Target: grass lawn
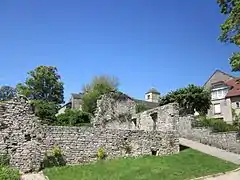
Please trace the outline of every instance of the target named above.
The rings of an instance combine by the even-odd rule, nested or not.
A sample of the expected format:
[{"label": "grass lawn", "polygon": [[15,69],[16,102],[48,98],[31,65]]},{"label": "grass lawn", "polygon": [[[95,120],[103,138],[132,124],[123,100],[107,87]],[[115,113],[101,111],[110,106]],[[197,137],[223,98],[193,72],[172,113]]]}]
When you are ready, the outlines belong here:
[{"label": "grass lawn", "polygon": [[44,174],[48,176],[50,180],[180,180],[192,178],[231,170],[237,168],[237,165],[227,162],[191,149],[185,149],[185,150],[176,155],[162,157],[152,156],[147,156],[134,159],[135,158],[130,158],[101,161],[99,162],[87,165],[67,166],[59,168],[52,168],[44,170]]}]

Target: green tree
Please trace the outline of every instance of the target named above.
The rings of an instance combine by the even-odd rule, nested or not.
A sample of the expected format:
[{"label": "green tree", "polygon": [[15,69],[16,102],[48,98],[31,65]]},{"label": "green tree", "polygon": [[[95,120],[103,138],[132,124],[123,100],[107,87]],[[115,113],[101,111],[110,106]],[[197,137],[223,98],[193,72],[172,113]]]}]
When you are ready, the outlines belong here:
[{"label": "green tree", "polygon": [[108,92],[112,91],[117,90],[119,83],[118,79],[117,78],[105,75],[101,75],[103,76],[95,76],[90,83],[83,86],[83,90],[84,94],[82,98],[83,104],[82,109],[84,109],[82,110],[91,114],[94,114],[96,108],[97,102],[100,96]]},{"label": "green tree", "polygon": [[87,113],[79,110],[66,109],[65,112],[65,113],[60,114],[57,116],[57,120],[55,124],[55,125],[66,126],[80,126],[88,124],[89,126],[90,122],[90,118],[91,120],[90,114]]},{"label": "green tree", "polygon": [[55,114],[57,113],[59,106],[57,105],[53,102],[49,102],[41,100],[34,100],[30,102],[33,105],[35,114],[37,116],[41,119],[41,121],[43,124],[54,125],[57,119],[56,118]]},{"label": "green tree", "polygon": [[4,86],[0,87],[0,101],[6,101],[11,99],[16,95],[16,91],[15,88],[14,88],[10,86]]},{"label": "green tree", "polygon": [[28,71],[28,76],[25,82],[26,83],[21,83],[17,85],[17,92],[22,95],[26,96],[30,100],[34,107],[35,114],[42,120],[42,122],[49,124],[53,124],[56,119],[55,114],[56,114],[60,104],[64,102],[64,90],[63,83],[60,79],[60,75],[59,75],[56,67],[50,66],[39,66],[33,70],[29,72]]},{"label": "green tree", "polygon": [[56,72],[58,72],[56,67],[50,66],[39,66],[32,71],[28,72],[29,77],[26,79],[25,83],[21,83],[17,85],[17,89],[18,93],[23,95],[27,97],[31,100],[40,100],[48,102],[53,102],[56,104],[60,104],[64,102],[64,91],[63,82],[61,82],[60,77],[60,75]]},{"label": "green tree", "polygon": [[148,110],[147,106],[145,104],[141,103],[138,104],[137,103],[135,109],[136,107],[136,113],[138,113]]},{"label": "green tree", "polygon": [[[221,31],[221,35],[220,33],[219,39],[221,42],[233,44],[237,45],[239,48],[240,42],[240,0],[217,0],[218,5],[219,4],[221,11],[221,13],[227,16],[227,17],[224,23],[220,25]],[[230,58],[229,57],[230,63],[230,64],[232,67],[232,71],[239,71],[240,69],[240,52],[234,52]]]},{"label": "green tree", "polygon": [[202,87],[196,86],[192,84],[191,84],[187,86],[189,87],[177,89],[176,91],[172,91],[170,92],[166,95],[161,97],[160,100],[160,105],[164,105],[170,103],[177,102],[179,105],[181,114],[193,114],[195,110],[201,114],[202,115],[206,114],[211,104],[211,99],[210,92]]}]

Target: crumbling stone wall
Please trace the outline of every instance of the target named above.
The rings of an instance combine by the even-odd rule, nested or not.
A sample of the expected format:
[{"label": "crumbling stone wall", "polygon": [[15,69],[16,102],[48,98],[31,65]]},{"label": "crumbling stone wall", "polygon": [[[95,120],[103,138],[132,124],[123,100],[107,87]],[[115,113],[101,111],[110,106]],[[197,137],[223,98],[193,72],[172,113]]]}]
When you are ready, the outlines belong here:
[{"label": "crumbling stone wall", "polygon": [[179,117],[179,109],[177,104],[173,103],[172,103],[170,104],[169,104],[152,109],[139,113],[133,116],[131,120],[131,125],[132,123],[131,129],[137,129],[151,131],[155,130],[160,131],[175,131],[177,128]]},{"label": "crumbling stone wall", "polygon": [[239,133],[235,132],[223,132],[213,133],[210,129],[204,128],[193,128],[192,126],[192,122],[195,121],[195,117],[190,115],[188,116],[184,116],[179,118],[179,123],[178,130],[180,137],[195,141],[212,146],[229,151],[231,152],[240,154],[240,148]]},{"label": "crumbling stone wall", "polygon": [[152,132],[148,132],[141,130],[135,130],[137,131],[129,130],[107,129],[84,127],[47,127],[46,130],[46,145],[50,148],[56,145],[60,147],[63,151],[65,156],[68,163],[73,164],[81,163],[86,162],[93,161],[97,159],[97,154],[98,148],[102,147],[106,153],[108,158],[112,158],[125,156],[129,156],[150,155],[155,152],[158,153],[155,155],[167,155],[179,152],[179,141],[177,136],[175,132],[162,132],[158,131]]},{"label": "crumbling stone wall", "polygon": [[177,125],[179,117],[179,109],[178,105],[174,103],[168,104],[164,106],[158,107],[136,114],[135,108],[136,104],[133,99],[124,94],[117,92],[111,92],[104,95],[98,100],[96,113],[93,122],[94,127],[101,127],[111,129],[123,129],[140,130],[153,131],[151,130],[164,131],[172,131],[176,130]]},{"label": "crumbling stone wall", "polygon": [[[44,154],[55,145],[60,146],[66,158],[67,164],[72,164],[96,160],[97,149],[100,147],[104,148],[109,158],[125,156],[136,156],[148,154],[165,155],[179,152],[179,140],[176,131],[152,131],[152,132],[141,130],[128,130],[112,129],[106,129],[99,127],[92,128],[76,127],[47,127],[40,124],[39,119],[35,116],[29,103],[25,100],[20,98],[12,101],[6,102],[0,104],[0,153],[8,153],[11,158],[10,162],[12,166],[19,168],[23,172],[39,171],[44,158]],[[131,99],[127,99],[126,104],[120,104],[114,107],[117,113],[117,108],[119,108],[130,114],[135,110],[134,104]],[[125,105],[129,105],[126,108]],[[101,121],[101,116],[99,117]]]},{"label": "crumbling stone wall", "polygon": [[27,103],[25,99],[21,98],[17,98],[13,100],[8,102],[0,103],[0,153],[5,153],[9,154],[11,158],[10,162],[12,166],[20,168],[24,172],[35,171],[39,170],[40,166],[40,161],[39,160],[43,158],[43,153],[45,148],[43,144],[44,135],[42,127],[40,126],[38,118],[36,118],[32,111],[31,106]]},{"label": "crumbling stone wall", "polygon": [[136,103],[135,103],[133,99],[128,96],[127,95],[120,92],[113,91],[113,92],[108,93],[101,96],[101,97],[97,102],[97,108],[95,113],[95,117],[92,122],[94,127],[98,127],[116,129],[130,129],[132,115],[134,115],[136,111],[135,110]]}]

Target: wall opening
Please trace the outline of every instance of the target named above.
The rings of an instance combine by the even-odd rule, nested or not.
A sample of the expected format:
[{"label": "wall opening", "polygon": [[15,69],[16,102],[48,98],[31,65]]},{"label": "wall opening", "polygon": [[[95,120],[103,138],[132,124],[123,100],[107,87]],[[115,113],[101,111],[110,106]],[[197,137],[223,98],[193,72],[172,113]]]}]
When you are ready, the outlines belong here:
[{"label": "wall opening", "polygon": [[154,149],[151,150],[152,156],[157,156],[157,150],[152,150]]},{"label": "wall opening", "polygon": [[151,114],[150,115],[153,121],[153,130],[156,130],[156,124],[158,116],[157,112],[155,112]]},{"label": "wall opening", "polygon": [[133,125],[134,123],[135,129],[137,125],[137,120],[138,119],[134,118],[132,120]]}]

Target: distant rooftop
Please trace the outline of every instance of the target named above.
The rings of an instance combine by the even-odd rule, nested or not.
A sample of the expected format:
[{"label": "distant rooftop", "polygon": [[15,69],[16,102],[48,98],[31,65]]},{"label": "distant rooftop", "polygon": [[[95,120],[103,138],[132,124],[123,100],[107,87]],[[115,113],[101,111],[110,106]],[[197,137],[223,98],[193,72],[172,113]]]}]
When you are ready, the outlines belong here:
[{"label": "distant rooftop", "polygon": [[150,90],[145,93],[146,94],[151,93],[160,94],[160,93],[157,89],[153,88],[150,89]]},{"label": "distant rooftop", "polygon": [[72,97],[75,99],[81,99],[83,94],[84,93],[72,93]]}]

